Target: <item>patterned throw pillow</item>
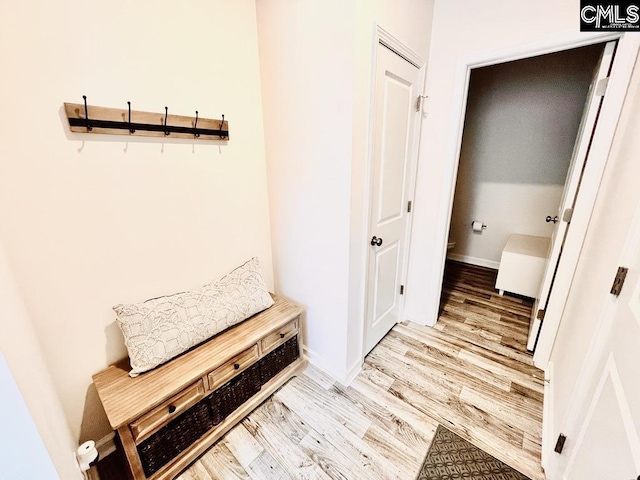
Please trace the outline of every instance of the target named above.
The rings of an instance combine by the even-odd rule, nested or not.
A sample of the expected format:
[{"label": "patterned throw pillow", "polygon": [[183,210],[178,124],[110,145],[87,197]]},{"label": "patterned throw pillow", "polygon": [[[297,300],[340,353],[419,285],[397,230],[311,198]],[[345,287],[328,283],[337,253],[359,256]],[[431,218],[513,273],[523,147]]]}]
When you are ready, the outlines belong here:
[{"label": "patterned throw pillow", "polygon": [[218,280],[195,290],[152,299],[136,304],[117,305],[113,307],[117,315],[117,321],[123,334],[130,359],[132,377],[149,370],[171,359],[220,332],[271,306],[274,302],[267,290],[260,268],[258,259],[254,257]]}]

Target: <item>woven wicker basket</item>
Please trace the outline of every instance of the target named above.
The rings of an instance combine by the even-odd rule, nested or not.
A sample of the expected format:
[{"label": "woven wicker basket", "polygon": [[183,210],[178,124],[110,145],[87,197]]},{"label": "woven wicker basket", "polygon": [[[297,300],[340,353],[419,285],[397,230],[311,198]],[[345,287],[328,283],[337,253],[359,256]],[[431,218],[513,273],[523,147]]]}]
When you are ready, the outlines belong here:
[{"label": "woven wicker basket", "polygon": [[137,447],[145,475],[149,477],[159,470],[222,421],[253,396],[260,391],[261,387],[299,357],[298,338],[295,336],[223,385],[145,440]]},{"label": "woven wicker basket", "polygon": [[214,426],[210,408],[206,402],[199,402],[144,441],[137,447],[145,474],[148,478],[191,445]]},{"label": "woven wicker basket", "polygon": [[259,364],[256,363],[213,392],[207,399],[211,409],[214,425],[218,425],[230,414],[259,391],[261,387]]},{"label": "woven wicker basket", "polygon": [[294,336],[276,349],[263,357],[260,361],[260,368],[261,384],[263,385],[298,358],[299,354],[298,340],[297,336]]}]

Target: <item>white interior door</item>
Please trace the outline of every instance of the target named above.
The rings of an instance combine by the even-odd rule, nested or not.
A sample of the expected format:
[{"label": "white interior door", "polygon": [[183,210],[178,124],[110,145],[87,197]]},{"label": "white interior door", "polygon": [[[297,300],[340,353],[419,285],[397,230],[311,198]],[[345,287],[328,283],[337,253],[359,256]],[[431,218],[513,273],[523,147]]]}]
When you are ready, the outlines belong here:
[{"label": "white interior door", "polygon": [[602,101],[614,54],[616,42],[608,42],[605,46],[601,60],[596,70],[587,98],[585,107],[576,139],[563,193],[557,214],[555,226],[552,236],[547,261],[540,292],[533,307],[527,346],[527,350],[534,351],[550,295],[553,287],[553,283],[571,218],[571,214],[579,189],[584,165],[588,154]]},{"label": "white interior door", "polygon": [[621,261],[623,267],[628,267],[627,276],[619,297],[612,296],[603,317],[601,330],[597,331],[597,339],[587,356],[589,380],[578,401],[578,422],[567,432],[566,448],[559,459],[566,461],[562,479],[595,480],[609,479],[632,480],[640,477],[640,385],[638,378],[638,367],[640,360],[640,206],[638,203],[634,224],[629,233]]},{"label": "white interior door", "polygon": [[366,355],[398,321],[401,282],[404,277],[408,206],[411,174],[416,157],[413,142],[416,122],[419,114],[416,109],[420,71],[417,67],[381,44],[377,44],[373,117],[373,146],[371,163],[371,195],[369,227],[369,255],[367,275],[367,298],[365,344]]}]

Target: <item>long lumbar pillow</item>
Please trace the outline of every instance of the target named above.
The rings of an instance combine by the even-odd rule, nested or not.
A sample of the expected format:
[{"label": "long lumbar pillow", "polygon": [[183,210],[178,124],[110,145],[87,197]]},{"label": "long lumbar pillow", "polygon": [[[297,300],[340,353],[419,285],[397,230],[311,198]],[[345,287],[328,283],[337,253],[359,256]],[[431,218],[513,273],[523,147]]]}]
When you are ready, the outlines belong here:
[{"label": "long lumbar pillow", "polygon": [[130,359],[131,368],[130,376],[134,377],[171,359],[220,332],[273,305],[273,300],[268,292],[259,264],[258,259],[254,257],[221,278],[195,290],[152,299],[136,304],[120,304],[113,307],[117,315],[117,322],[123,334]]}]

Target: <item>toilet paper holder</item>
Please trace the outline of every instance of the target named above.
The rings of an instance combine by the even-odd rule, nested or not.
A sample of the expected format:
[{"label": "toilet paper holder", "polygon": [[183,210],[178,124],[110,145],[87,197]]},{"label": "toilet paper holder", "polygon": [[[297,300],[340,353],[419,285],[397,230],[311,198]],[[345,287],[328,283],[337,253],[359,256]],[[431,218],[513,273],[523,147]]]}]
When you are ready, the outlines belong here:
[{"label": "toilet paper holder", "polygon": [[481,232],[487,228],[487,225],[482,222],[478,221],[472,221],[471,224],[472,230],[476,232]]}]

